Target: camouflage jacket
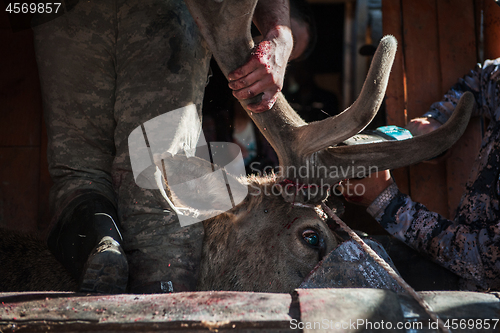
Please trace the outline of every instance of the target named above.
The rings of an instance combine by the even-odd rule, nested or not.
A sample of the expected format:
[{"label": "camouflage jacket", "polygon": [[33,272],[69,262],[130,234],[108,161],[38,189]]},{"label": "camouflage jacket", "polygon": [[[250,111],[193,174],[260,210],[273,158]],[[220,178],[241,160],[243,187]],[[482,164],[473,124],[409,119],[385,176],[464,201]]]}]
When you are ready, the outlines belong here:
[{"label": "camouflage jacket", "polygon": [[464,91],[471,91],[476,99],[473,115],[489,118],[489,125],[485,133],[479,154],[475,162],[463,196],[457,209],[456,218],[452,221],[430,211],[424,205],[412,201],[410,196],[400,193],[395,183],[390,186],[368,207],[368,211],[387,231],[417,250],[429,256],[436,262],[462,277],[461,288],[472,290],[500,289],[500,116],[500,59],[486,61],[482,67],[479,63],[474,70],[460,80],[447,92],[442,101],[434,103],[424,116],[430,116],[443,123],[450,117]]}]

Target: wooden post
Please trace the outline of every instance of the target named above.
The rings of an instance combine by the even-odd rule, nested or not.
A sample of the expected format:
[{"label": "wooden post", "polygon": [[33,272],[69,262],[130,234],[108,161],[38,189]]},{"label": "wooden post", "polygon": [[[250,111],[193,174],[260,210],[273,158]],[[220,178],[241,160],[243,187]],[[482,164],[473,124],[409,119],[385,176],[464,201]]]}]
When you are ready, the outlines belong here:
[{"label": "wooden post", "polygon": [[[401,6],[401,1],[388,1],[386,0],[382,2],[382,10],[383,28],[384,34],[392,34],[398,41],[398,48],[390,77],[386,94],[386,115],[388,124],[394,125],[402,127],[406,126],[407,121],[406,116],[407,115],[405,94],[406,90],[404,63],[404,53],[403,24]],[[392,170],[392,174],[402,192],[408,194],[410,193],[409,176],[409,167]]]},{"label": "wooden post", "polygon": [[[441,100],[444,93],[461,77],[474,67],[477,55],[475,29],[474,0],[442,0],[438,1],[430,0],[415,1],[407,0],[383,0],[384,34],[394,34],[400,43],[401,61],[397,57],[387,94],[387,113],[388,123],[403,126],[413,118],[419,117],[427,111],[432,103]],[[410,194],[413,200],[423,203],[431,210],[437,212],[446,217],[452,217],[463,193],[467,178],[481,142],[479,120],[473,120],[465,135],[451,150],[449,159],[435,164],[421,163],[406,169],[395,170],[393,174],[402,191]]]},{"label": "wooden post", "polygon": [[[471,71],[477,62],[477,53],[475,29],[474,2],[470,0],[437,1],[438,19],[438,30],[440,45],[441,90],[442,94],[446,93],[457,80]],[[450,150],[450,154],[446,160],[446,180],[448,199],[448,217],[453,218],[465,190],[465,186],[481,145],[481,126],[479,118],[473,118],[470,122],[466,132]]]},{"label": "wooden post", "polygon": [[484,12],[483,16],[484,20],[484,55],[485,59],[495,59],[500,57],[500,6],[493,0],[484,0]]},{"label": "wooden post", "polygon": [[34,52],[32,30],[28,29],[13,32],[6,11],[1,11],[0,16],[0,43],[4,51],[0,53],[0,59],[2,66],[0,73],[2,92],[0,96],[0,107],[2,118],[0,124],[0,226],[30,232],[36,232],[39,203],[39,186],[41,121],[42,115],[40,86]]}]

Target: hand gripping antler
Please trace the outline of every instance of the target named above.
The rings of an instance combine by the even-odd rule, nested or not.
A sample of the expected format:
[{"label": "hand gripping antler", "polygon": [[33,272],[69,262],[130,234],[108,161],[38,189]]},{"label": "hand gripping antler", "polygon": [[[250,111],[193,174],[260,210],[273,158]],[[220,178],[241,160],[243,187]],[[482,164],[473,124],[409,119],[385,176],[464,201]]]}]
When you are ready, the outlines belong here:
[{"label": "hand gripping antler", "polygon": [[[363,130],[371,121],[376,114],[382,102],[398,43],[393,36],[386,36],[381,40],[374,57],[360,95],[353,105],[337,116],[309,124],[305,123],[289,105],[281,93],[272,109],[262,113],[247,112],[279,156],[282,178],[292,178],[298,182],[306,184],[325,184],[332,185],[346,177],[342,172],[332,173],[330,167],[335,167],[337,171],[355,168],[359,170],[389,169],[412,164],[438,155],[447,149],[461,136],[467,125],[472,110],[473,98],[471,94],[465,94],[450,120],[438,130],[426,135],[399,142],[386,142],[353,146],[335,146],[339,143]],[[191,12],[221,69],[226,76],[246,62],[254,45],[250,33],[252,18],[257,0],[185,0]],[[244,106],[255,101],[244,100],[240,103]],[[305,168],[307,172],[298,172]]]}]

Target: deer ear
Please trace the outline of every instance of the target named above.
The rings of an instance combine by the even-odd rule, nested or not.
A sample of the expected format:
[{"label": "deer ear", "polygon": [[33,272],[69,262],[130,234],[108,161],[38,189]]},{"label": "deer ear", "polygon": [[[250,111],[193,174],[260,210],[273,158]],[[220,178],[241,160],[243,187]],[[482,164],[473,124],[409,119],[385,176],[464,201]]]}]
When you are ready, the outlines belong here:
[{"label": "deer ear", "polygon": [[[210,143],[210,156],[215,164],[197,156],[189,157],[180,154],[164,157],[161,162],[161,169],[167,185],[165,189],[170,191],[171,197],[178,214],[181,225],[193,224],[218,215],[233,208],[246,198],[248,191],[248,187],[246,183],[244,164],[239,147],[231,143]],[[234,146],[238,148],[236,155]]]}]

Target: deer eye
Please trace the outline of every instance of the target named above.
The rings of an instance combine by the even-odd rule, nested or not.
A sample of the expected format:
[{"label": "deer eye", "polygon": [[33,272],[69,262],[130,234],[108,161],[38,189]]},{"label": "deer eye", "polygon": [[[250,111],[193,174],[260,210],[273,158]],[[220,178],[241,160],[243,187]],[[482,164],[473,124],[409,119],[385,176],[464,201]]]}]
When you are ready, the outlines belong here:
[{"label": "deer eye", "polygon": [[309,245],[313,247],[317,247],[319,244],[319,236],[317,232],[311,229],[306,229],[306,230],[302,232],[302,237],[305,242]]}]

